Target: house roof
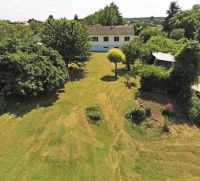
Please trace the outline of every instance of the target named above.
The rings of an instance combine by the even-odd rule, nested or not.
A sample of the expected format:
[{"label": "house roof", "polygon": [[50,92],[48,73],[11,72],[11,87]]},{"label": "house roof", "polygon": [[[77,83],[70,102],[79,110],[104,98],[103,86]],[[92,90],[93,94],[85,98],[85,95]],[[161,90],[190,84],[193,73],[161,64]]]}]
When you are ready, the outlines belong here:
[{"label": "house roof", "polygon": [[153,56],[155,56],[157,60],[160,60],[170,62],[175,62],[175,57],[169,53],[155,52],[153,52]]},{"label": "house roof", "polygon": [[117,35],[135,35],[134,28],[133,26],[91,26],[88,28],[89,30],[90,35]]}]

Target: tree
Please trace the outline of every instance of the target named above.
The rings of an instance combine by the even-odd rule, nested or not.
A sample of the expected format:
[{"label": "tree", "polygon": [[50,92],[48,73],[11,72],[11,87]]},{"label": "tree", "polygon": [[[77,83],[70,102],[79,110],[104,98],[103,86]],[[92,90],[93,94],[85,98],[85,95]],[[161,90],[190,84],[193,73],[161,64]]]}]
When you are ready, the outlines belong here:
[{"label": "tree", "polygon": [[198,17],[194,12],[190,10],[185,10],[187,11],[183,11],[177,14],[177,15],[170,19],[170,23],[169,23],[172,28],[172,29],[183,28],[185,31],[185,37],[189,39],[193,39],[194,37],[194,33],[195,33],[197,29],[195,28],[199,27]]},{"label": "tree", "polygon": [[1,54],[0,59],[0,92],[4,94],[23,95],[23,96],[36,95],[42,93],[51,92],[63,86],[68,79],[68,72],[66,68],[65,64],[62,58],[58,53],[58,52],[50,48],[47,48],[42,45],[38,45],[33,42],[25,43],[17,40],[11,39],[6,39],[0,42],[0,50]]},{"label": "tree", "polygon": [[4,39],[5,38],[13,38],[29,40],[33,40],[33,34],[31,28],[29,26],[21,24],[12,24],[8,22],[4,21],[0,21],[0,41]]},{"label": "tree", "polygon": [[88,61],[90,54],[90,40],[89,33],[87,27],[80,22],[76,21],[71,21],[64,19],[60,19],[62,20],[47,20],[44,25],[41,36],[42,37],[42,41],[46,46],[51,47],[59,52],[60,54],[63,58],[66,63],[67,67],[70,63],[74,63],[78,65],[79,66],[83,66],[86,61]]},{"label": "tree", "polygon": [[118,76],[117,73],[117,63],[121,62],[125,60],[125,56],[122,51],[116,48],[111,49],[109,52],[108,51],[107,57],[111,62],[115,64],[115,76],[117,77]]},{"label": "tree", "polygon": [[36,34],[40,33],[40,30],[41,32],[43,22],[33,19],[29,19],[28,21],[29,25],[32,30],[34,34]]},{"label": "tree", "polygon": [[199,41],[200,43],[200,27],[195,33],[195,40]]},{"label": "tree", "polygon": [[200,4],[195,4],[194,6],[193,4],[192,11],[193,11],[197,13],[200,13]]},{"label": "tree", "polygon": [[121,13],[119,12],[119,8],[115,3],[111,3],[111,4],[106,6],[105,8],[98,11],[93,14],[88,16],[84,19],[86,23],[86,24],[90,25],[94,25],[99,24],[103,26],[115,26],[122,25],[123,23],[123,19]]},{"label": "tree", "polygon": [[140,33],[139,36],[141,40],[145,43],[152,37],[155,36],[166,36],[166,35],[162,30],[161,28],[153,27],[146,27],[148,28],[144,28]]},{"label": "tree", "polygon": [[169,10],[167,10],[167,17],[166,17],[164,22],[164,26],[163,28],[165,32],[170,33],[172,30],[172,26],[171,28],[170,22],[171,18],[173,18],[176,14],[180,12],[181,9],[177,2],[178,1],[173,1],[170,3]]},{"label": "tree", "polygon": [[185,30],[180,28],[178,29],[173,29],[170,35],[171,40],[172,39],[179,40],[185,37],[184,34],[185,36]]},{"label": "tree", "polygon": [[189,41],[182,49],[178,55],[176,57],[176,62],[174,66],[174,68],[171,74],[172,90],[173,93],[180,98],[183,103],[187,103],[187,102],[191,97],[191,86],[197,81],[200,70],[200,44],[196,41]]},{"label": "tree", "polygon": [[79,19],[77,14],[74,15],[74,20],[78,21]]},{"label": "tree", "polygon": [[110,5],[115,11],[116,12],[117,20],[117,24],[115,25],[122,25],[123,23],[123,18],[119,10],[119,8],[113,1]]},{"label": "tree", "polygon": [[133,64],[136,59],[142,58],[142,48],[144,47],[143,43],[139,38],[135,38],[135,39],[130,42],[131,43],[125,44],[124,44],[123,48],[122,46],[122,50],[126,57],[126,59],[125,63],[127,67],[128,71],[130,71],[131,64]]}]

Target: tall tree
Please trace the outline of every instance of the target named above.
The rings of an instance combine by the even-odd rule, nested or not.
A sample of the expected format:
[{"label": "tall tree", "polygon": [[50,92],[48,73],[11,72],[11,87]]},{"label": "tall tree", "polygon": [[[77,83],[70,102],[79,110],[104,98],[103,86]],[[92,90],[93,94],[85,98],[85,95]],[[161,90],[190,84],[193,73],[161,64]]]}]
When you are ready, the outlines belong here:
[{"label": "tall tree", "polygon": [[78,21],[79,19],[77,14],[74,15],[74,20]]},{"label": "tall tree", "polygon": [[62,56],[67,66],[71,63],[75,63],[79,66],[83,66],[86,61],[88,61],[90,54],[90,39],[88,30],[86,26],[80,22],[76,21],[70,21],[65,19],[57,20],[48,19],[45,23],[42,31],[41,38],[42,36],[42,41],[46,46],[51,47],[59,52]]},{"label": "tall tree", "polygon": [[170,33],[172,31],[172,27],[170,26],[170,22],[171,18],[172,18],[178,13],[182,10],[181,9],[177,2],[178,1],[173,1],[170,3],[169,10],[167,10],[167,17],[165,18],[164,25],[164,31],[167,31],[165,32]]},{"label": "tall tree", "polygon": [[119,8],[113,1],[110,5],[115,11],[116,12],[117,20],[117,25],[122,25],[123,23],[123,19],[122,15],[119,10]]}]

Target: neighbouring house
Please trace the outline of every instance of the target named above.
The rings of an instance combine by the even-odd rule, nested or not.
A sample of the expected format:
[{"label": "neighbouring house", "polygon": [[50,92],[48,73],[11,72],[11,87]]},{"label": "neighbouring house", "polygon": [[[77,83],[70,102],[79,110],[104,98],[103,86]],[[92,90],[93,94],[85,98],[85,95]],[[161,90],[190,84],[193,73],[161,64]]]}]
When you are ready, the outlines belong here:
[{"label": "neighbouring house", "polygon": [[175,62],[175,57],[169,53],[158,52],[154,52],[152,53],[155,58],[155,61],[156,65],[163,66],[167,68],[170,68]]},{"label": "neighbouring house", "polygon": [[90,35],[91,39],[91,51],[97,51],[102,52],[107,51],[112,48],[120,48],[122,47],[124,43],[128,43],[129,42],[135,37],[135,33],[134,28],[133,26],[102,26],[98,25],[100,26],[91,26],[88,28],[89,30]]}]

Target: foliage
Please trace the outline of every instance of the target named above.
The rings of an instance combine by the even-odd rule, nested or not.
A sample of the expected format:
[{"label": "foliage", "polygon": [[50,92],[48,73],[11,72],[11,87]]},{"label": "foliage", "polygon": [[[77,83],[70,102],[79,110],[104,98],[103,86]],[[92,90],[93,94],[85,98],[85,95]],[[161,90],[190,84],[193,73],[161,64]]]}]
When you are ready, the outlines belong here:
[{"label": "foliage", "polygon": [[64,84],[68,78],[68,72],[65,66],[65,64],[61,57],[57,52],[50,48],[47,48],[42,45],[38,45],[34,42],[26,43],[11,39],[8,39],[0,42],[0,50],[1,54],[0,59],[0,89],[1,93],[7,94],[24,95],[24,96],[29,95],[36,95],[43,92],[51,92],[60,87],[64,85]]},{"label": "foliage", "polygon": [[194,36],[195,40],[196,40],[200,42],[200,27],[195,33],[195,38]]},{"label": "foliage", "polygon": [[200,124],[200,102],[199,98],[198,98],[194,96],[189,102],[187,107],[189,119],[192,121],[194,121],[199,124]]},{"label": "foliage", "polygon": [[21,24],[12,24],[8,22],[4,21],[0,21],[0,41],[4,39],[5,38],[11,38],[22,39],[26,39],[33,40],[33,35],[32,31],[29,26]]},{"label": "foliage", "polygon": [[187,41],[186,39],[182,39],[177,41],[175,40],[170,39],[166,37],[158,36],[154,36],[156,37],[153,37],[147,42],[145,46],[151,51],[161,52],[174,54],[178,53],[180,51]]},{"label": "foliage", "polygon": [[107,53],[107,57],[111,62],[115,64],[115,76],[117,76],[117,63],[121,62],[125,60],[125,56],[123,52],[119,49],[115,48],[112,49],[108,51],[110,52]]},{"label": "foliage", "polygon": [[194,34],[199,26],[198,16],[194,12],[190,10],[185,10],[187,11],[182,11],[172,18],[170,20],[170,26],[174,29],[181,28],[185,30],[185,37],[189,39],[193,38],[194,36]]},{"label": "foliage", "polygon": [[129,110],[126,114],[126,118],[131,120],[137,124],[139,124],[149,117],[151,116],[151,110],[150,108],[146,108],[142,106],[138,107],[137,107]]},{"label": "foliage", "polygon": [[180,12],[181,9],[177,2],[178,1],[173,1],[170,3],[169,10],[167,10],[167,17],[165,19],[164,24],[164,28],[163,28],[166,33],[167,31],[168,35],[172,30],[173,29],[170,23],[170,21],[176,14]]},{"label": "foliage", "polygon": [[172,39],[179,40],[185,37],[184,34],[185,36],[185,30],[180,28],[178,29],[173,29],[170,35],[171,40]]},{"label": "foliage", "polygon": [[86,26],[81,23],[77,21],[70,21],[65,19],[57,20],[52,19],[48,19],[45,23],[43,28],[41,38],[42,36],[42,42],[49,47],[51,47],[59,52],[60,54],[63,58],[66,63],[67,67],[70,63],[74,63],[79,66],[83,66],[86,61],[88,61],[90,54],[90,39],[88,30]]},{"label": "foliage", "polygon": [[191,86],[198,80],[198,76],[200,71],[200,46],[198,42],[194,41],[189,41],[182,49],[178,55],[176,57],[176,62],[174,66],[173,70],[170,76],[171,82],[173,83],[172,92],[176,95],[181,98],[182,104],[185,100],[186,103],[191,97]]},{"label": "foliage", "polygon": [[105,8],[98,11],[93,14],[88,16],[84,19],[87,24],[90,25],[94,25],[99,24],[105,26],[113,26],[122,25],[123,23],[123,19],[118,7],[115,3],[111,3],[111,4],[105,7]]},{"label": "foliage", "polygon": [[0,97],[0,113],[6,110],[7,108],[7,103],[3,97]]},{"label": "foliage", "polygon": [[89,123],[94,124],[104,119],[104,118],[101,108],[98,106],[89,106],[91,107],[87,107],[85,111],[86,112],[86,116]]},{"label": "foliage", "polygon": [[131,63],[132,64],[133,64],[135,60],[141,58],[141,49],[143,46],[143,42],[138,38],[134,38],[136,39],[133,39],[130,43],[126,44],[123,45],[122,50],[126,57],[126,59],[125,63],[127,67],[128,70],[130,70]]},{"label": "foliage", "polygon": [[28,21],[29,25],[32,30],[34,34],[36,34],[40,33],[42,28],[43,22],[36,20],[32,18],[33,19],[29,19]]},{"label": "foliage", "polygon": [[162,30],[161,28],[155,27],[149,27],[144,29],[140,32],[139,36],[141,40],[145,43],[152,37],[155,36],[166,36],[166,35]]},{"label": "foliage", "polygon": [[135,74],[140,75],[141,79],[141,90],[143,91],[147,91],[149,92],[157,90],[164,91],[168,90],[166,88],[168,85],[169,87],[169,80],[170,70],[166,70],[165,68],[159,66],[151,65],[134,65],[133,67],[132,65],[132,70]]}]

